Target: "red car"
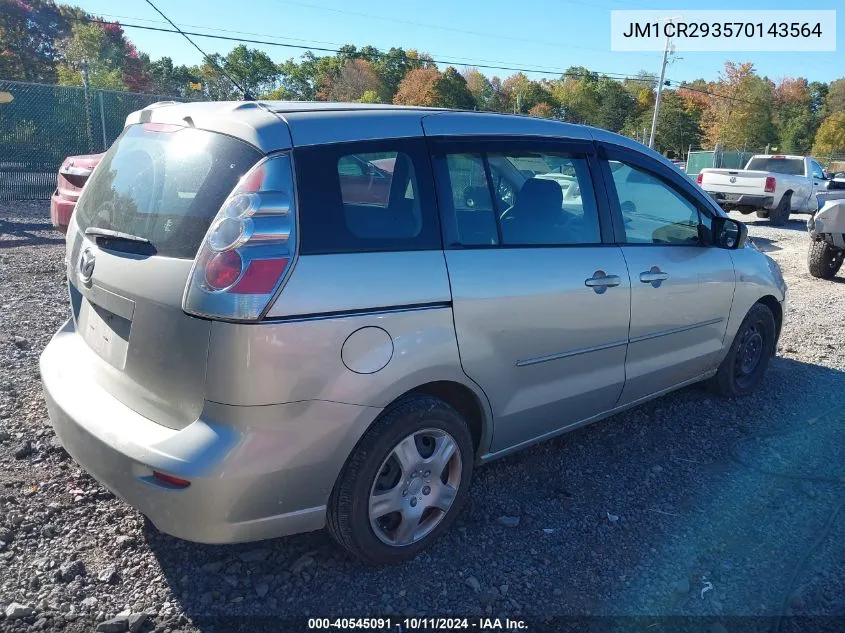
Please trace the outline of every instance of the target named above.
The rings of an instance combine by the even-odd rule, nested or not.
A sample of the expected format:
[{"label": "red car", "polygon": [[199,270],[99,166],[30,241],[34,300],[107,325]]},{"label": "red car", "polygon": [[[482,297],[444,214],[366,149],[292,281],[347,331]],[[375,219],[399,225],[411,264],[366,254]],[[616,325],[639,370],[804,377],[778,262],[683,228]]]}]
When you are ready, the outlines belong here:
[{"label": "red car", "polygon": [[102,153],[98,154],[70,156],[65,159],[59,170],[57,178],[57,188],[51,198],[51,220],[54,227],[64,234],[67,230],[74,208],[83,187],[93,170],[103,157]]}]

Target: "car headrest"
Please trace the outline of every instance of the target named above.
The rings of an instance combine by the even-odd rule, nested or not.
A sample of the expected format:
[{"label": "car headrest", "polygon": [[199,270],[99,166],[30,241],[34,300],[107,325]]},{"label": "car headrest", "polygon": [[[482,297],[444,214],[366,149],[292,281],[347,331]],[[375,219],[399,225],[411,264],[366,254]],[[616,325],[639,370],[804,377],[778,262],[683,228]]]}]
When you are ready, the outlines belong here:
[{"label": "car headrest", "polygon": [[534,214],[544,214],[558,213],[562,210],[563,193],[559,184],[554,181],[538,178],[530,178],[523,185],[517,197],[517,205],[520,210],[532,209]]}]

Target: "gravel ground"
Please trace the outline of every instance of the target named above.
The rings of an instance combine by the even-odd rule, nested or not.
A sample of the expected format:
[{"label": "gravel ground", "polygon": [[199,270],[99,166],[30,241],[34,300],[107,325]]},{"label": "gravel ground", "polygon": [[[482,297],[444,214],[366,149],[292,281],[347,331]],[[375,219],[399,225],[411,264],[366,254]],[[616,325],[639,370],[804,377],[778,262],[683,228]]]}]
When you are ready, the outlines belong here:
[{"label": "gravel ground", "polygon": [[[158,534],[141,516],[83,473],[59,446],[51,430],[39,386],[37,357],[68,313],[63,267],[64,241],[51,227],[43,203],[0,203],[0,609],[0,630],[92,630],[123,611],[140,630],[228,630],[229,626],[206,618],[223,614],[285,617],[462,614],[536,618],[551,615],[709,616],[710,631],[737,630],[734,616],[845,615],[845,512],[833,515],[845,496],[844,414],[830,410],[845,390],[845,349],[842,344],[845,283],[811,279],[806,268],[807,235],[801,215],[781,229],[744,215],[756,244],[780,262],[790,289],[790,313],[764,387],[748,398],[727,402],[695,386],[478,469],[469,502],[454,528],[434,547],[413,562],[389,568],[369,568],[346,556],[323,532],[240,546],[202,546]],[[277,627],[280,631],[304,628],[302,619]],[[787,620],[780,629],[793,630],[796,620]],[[126,630],[124,618],[112,630]]]}]

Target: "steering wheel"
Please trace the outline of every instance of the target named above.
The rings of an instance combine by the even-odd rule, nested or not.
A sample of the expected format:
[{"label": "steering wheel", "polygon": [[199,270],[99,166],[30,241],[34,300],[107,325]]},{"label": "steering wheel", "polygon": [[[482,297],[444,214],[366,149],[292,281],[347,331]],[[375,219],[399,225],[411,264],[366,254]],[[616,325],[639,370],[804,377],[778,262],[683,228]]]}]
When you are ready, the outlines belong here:
[{"label": "steering wheel", "polygon": [[515,207],[515,205],[510,205],[500,216],[500,220],[503,221],[508,220],[512,220],[514,219],[512,215],[510,215],[512,211]]}]

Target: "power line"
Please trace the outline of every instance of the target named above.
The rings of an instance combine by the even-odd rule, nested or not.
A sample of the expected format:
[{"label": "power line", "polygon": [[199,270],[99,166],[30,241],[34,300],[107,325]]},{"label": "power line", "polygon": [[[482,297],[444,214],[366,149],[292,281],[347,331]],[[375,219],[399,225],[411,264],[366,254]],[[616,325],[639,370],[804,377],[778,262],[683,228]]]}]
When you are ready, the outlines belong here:
[{"label": "power line", "polygon": [[[104,24],[117,24],[122,27],[133,28],[150,31],[181,34],[220,40],[306,50],[335,54],[340,53],[342,49],[292,44],[247,38],[188,31],[128,23],[121,23],[89,18],[70,18],[87,23]],[[477,64],[477,63],[468,64],[464,61],[437,59],[431,58],[432,63],[456,66],[471,65],[487,69],[561,76],[580,76],[580,73],[569,73],[565,71],[536,69],[504,65]],[[591,71],[592,74],[601,75],[616,79],[642,80],[642,77],[611,72]],[[377,49],[379,53],[384,54],[384,51]],[[205,58],[210,59],[204,52]]]},{"label": "power line", "polygon": [[241,93],[245,100],[252,100],[251,95],[245,90],[221,67],[209,56],[184,32],[178,27],[162,12],[155,6],[151,0],[146,0],[147,3],[179,33],[201,53],[205,59],[233,84]]},{"label": "power line", "polygon": [[[313,44],[323,44],[341,47],[349,43],[315,40],[285,36],[281,36],[256,32],[251,32],[219,28],[201,25],[182,23],[183,27],[199,28],[215,32],[266,37],[278,40],[289,40],[297,42],[305,42],[309,44],[295,47],[305,49],[311,49]],[[503,64],[514,65],[514,62],[503,62],[499,60],[494,60],[445,55],[457,59],[466,60],[460,64],[473,65],[478,62],[494,64]],[[119,20],[131,20],[156,24],[167,24],[162,20],[155,20],[144,18],[111,14],[100,14],[100,16],[112,18]],[[558,74],[557,69],[550,66],[531,65],[538,70],[531,70],[531,72],[540,72],[548,70]],[[119,22],[114,22],[118,24],[127,25]]]}]

